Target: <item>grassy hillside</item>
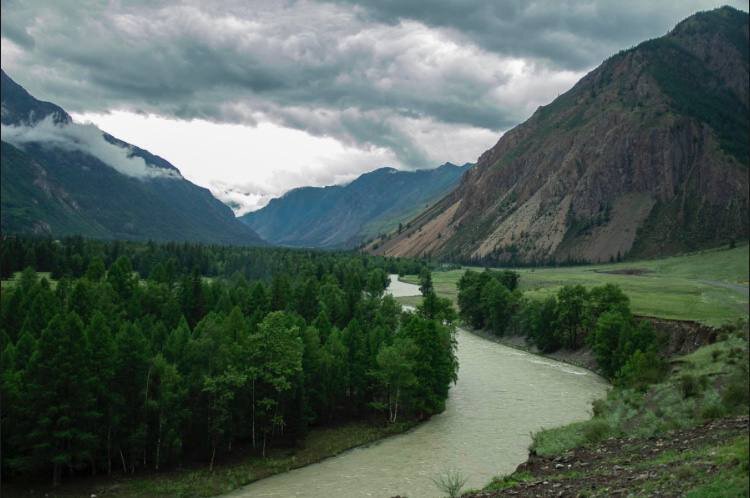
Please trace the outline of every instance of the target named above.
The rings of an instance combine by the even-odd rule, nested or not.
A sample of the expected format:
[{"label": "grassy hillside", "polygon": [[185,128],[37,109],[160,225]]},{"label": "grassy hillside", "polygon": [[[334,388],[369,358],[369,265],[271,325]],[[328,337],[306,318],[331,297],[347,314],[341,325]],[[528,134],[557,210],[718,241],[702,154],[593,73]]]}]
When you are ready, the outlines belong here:
[{"label": "grassy hillside", "polygon": [[671,361],[671,375],[644,390],[620,387],[613,389],[605,400],[595,401],[593,419],[557,428],[545,429],[535,434],[529,459],[511,475],[495,479],[480,493],[468,492],[465,497],[532,496],[555,496],[562,489],[569,496],[610,496],[626,489],[630,496],[748,496],[748,330],[744,328],[726,332],[723,340]]},{"label": "grassy hillside", "polygon": [[[717,325],[748,316],[748,275],[750,271],[748,263],[748,244],[731,249],[715,249],[692,254],[655,260],[633,261],[612,264],[551,268],[526,268],[516,270],[521,274],[520,287],[526,296],[541,299],[556,293],[561,286],[579,284],[589,287],[611,283],[619,285],[629,297],[635,314],[671,319],[692,320],[711,325]],[[461,270],[434,273],[433,280],[438,293],[455,301],[457,296],[456,284],[465,270]],[[417,276],[406,276],[402,280],[417,284]]]}]

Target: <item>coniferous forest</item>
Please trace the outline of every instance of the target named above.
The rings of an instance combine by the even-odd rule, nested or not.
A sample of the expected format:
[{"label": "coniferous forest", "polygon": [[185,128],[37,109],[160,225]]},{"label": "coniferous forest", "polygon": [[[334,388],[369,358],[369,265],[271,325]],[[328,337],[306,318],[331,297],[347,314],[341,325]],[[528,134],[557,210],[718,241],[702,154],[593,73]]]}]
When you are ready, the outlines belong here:
[{"label": "coniferous forest", "polygon": [[430,285],[423,286],[426,304],[409,314],[386,292],[388,273],[430,273],[419,261],[348,254],[283,249],[93,241],[77,237],[65,239],[3,238],[0,253],[3,278],[17,275],[11,285],[4,286],[1,301],[2,421],[2,470],[5,476],[45,474],[56,483],[72,474],[159,470],[190,462],[213,463],[240,443],[263,455],[270,447],[295,445],[311,427],[363,418],[389,424],[405,418],[420,419],[441,411],[456,373],[454,314],[448,301],[436,297]]}]

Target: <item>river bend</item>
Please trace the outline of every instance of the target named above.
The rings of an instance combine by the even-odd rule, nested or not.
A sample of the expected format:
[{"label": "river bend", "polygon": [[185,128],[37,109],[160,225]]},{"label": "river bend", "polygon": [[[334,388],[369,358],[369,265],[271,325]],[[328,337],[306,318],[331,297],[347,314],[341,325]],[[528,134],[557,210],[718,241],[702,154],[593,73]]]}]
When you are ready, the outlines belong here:
[{"label": "river bend", "polygon": [[[451,389],[445,411],[405,434],[394,436],[368,446],[354,449],[312,465],[267,478],[237,490],[228,497],[388,497],[399,494],[415,498],[440,496],[431,479],[447,470],[458,470],[469,479],[465,488],[481,488],[494,476],[512,472],[518,464],[526,459],[531,433],[545,427],[557,426],[589,418],[591,401],[604,396],[608,385],[599,377],[586,370],[530,354],[486,340],[464,330],[459,330],[457,337],[460,369],[457,382]],[[419,294],[417,286],[400,282],[392,275],[389,289],[396,297]]]}]

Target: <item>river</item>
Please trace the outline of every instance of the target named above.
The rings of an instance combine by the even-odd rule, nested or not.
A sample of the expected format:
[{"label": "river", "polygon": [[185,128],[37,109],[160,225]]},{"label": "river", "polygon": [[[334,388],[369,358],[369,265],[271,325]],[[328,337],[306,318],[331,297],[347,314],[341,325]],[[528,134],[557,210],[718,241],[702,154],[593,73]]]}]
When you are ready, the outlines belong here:
[{"label": "river", "polygon": [[[531,433],[545,427],[553,427],[590,417],[591,400],[605,396],[607,384],[599,377],[583,369],[533,355],[486,340],[460,328],[457,334],[460,370],[457,383],[452,387],[445,411],[410,431],[364,447],[354,449],[312,465],[267,478],[238,490],[227,496],[252,498],[259,497],[388,497],[399,494],[413,498],[441,496],[431,479],[449,470],[459,470],[468,480],[465,489],[482,487],[495,475],[511,473],[526,458]],[[390,292],[396,296],[419,295],[418,286],[398,281],[396,276],[391,276]]]}]

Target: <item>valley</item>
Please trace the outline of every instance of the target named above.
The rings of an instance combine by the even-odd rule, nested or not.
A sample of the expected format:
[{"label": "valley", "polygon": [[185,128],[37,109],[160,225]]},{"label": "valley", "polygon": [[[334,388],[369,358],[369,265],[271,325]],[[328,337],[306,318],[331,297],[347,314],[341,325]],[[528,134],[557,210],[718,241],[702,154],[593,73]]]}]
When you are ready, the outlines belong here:
[{"label": "valley", "polygon": [[747,496],[750,491],[750,24],[746,1],[596,2],[346,2],[270,0],[257,9],[240,3],[165,2],[154,3],[3,2],[0,126],[0,495],[15,498],[282,498],[434,498],[669,496]]},{"label": "valley", "polygon": [[455,188],[464,173],[474,165],[468,163],[462,166],[447,163],[433,169],[412,171],[401,171],[390,168],[380,168],[360,176],[347,184],[322,187],[308,187],[291,190],[259,210],[243,215],[239,219],[254,230],[270,243],[285,246],[323,248],[354,248],[383,234],[399,230],[415,216]]}]

